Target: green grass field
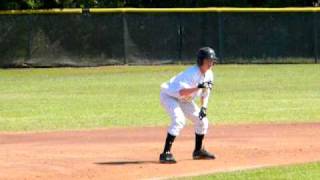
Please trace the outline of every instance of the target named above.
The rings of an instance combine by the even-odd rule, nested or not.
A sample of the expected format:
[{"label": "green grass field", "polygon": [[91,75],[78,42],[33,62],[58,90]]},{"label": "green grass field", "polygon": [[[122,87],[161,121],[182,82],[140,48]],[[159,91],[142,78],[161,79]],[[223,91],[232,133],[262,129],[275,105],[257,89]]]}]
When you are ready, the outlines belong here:
[{"label": "green grass field", "polygon": [[204,180],[208,179],[213,180],[315,180],[320,179],[320,163],[311,163],[307,164],[296,165],[277,167],[267,168],[252,170],[240,171],[221,173],[210,175],[194,177],[187,177],[181,178],[179,179],[196,180]]},{"label": "green grass field", "polygon": [[[118,67],[82,68],[23,69],[0,69],[0,131],[37,131],[117,127],[148,126],[164,126],[169,123],[169,119],[159,103],[160,84],[187,67],[185,66],[122,66]],[[309,122],[320,121],[320,65],[309,64],[307,65],[219,65],[214,69],[216,78],[215,91],[210,101],[208,112],[210,121],[216,124],[287,122]]]},{"label": "green grass field", "polygon": [[[122,66],[118,67],[82,68],[23,69],[0,69],[0,132],[15,131],[42,131],[115,127],[156,126],[165,126],[169,124],[169,119],[159,104],[160,84],[187,67],[185,66]],[[320,65],[308,64],[310,65],[219,65],[214,69],[216,78],[215,91],[210,101],[208,113],[211,123],[220,124],[259,123],[320,122]],[[320,163],[311,163],[311,164],[224,173],[190,178],[191,179],[299,179],[320,179]]]}]

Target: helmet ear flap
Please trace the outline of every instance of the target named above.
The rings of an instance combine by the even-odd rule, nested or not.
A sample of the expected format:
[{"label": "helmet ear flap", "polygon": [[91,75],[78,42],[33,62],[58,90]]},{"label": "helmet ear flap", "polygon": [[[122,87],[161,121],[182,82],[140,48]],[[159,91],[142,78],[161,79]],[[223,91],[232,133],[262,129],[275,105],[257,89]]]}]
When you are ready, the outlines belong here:
[{"label": "helmet ear flap", "polygon": [[197,60],[197,64],[199,67],[203,65],[203,59],[198,58]]}]

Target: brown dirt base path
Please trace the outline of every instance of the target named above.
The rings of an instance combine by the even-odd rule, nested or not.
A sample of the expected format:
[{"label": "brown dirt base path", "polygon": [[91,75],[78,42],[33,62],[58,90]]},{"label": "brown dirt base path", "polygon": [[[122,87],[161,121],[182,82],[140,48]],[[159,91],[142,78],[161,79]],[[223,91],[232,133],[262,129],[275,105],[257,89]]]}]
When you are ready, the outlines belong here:
[{"label": "brown dirt base path", "polygon": [[162,149],[166,133],[166,128],[142,128],[112,129],[88,131],[55,132],[43,133],[0,133],[0,179],[128,179],[163,178],[171,177],[194,175],[259,167],[316,161],[320,161],[320,122],[311,124],[271,125],[231,125],[225,126],[221,125],[210,127],[206,140],[206,148],[216,154],[218,158],[214,160],[192,160],[191,155],[194,144],[194,134],[191,126],[185,128],[174,144],[173,152],[179,163],[172,165],[158,164],[158,156]]}]

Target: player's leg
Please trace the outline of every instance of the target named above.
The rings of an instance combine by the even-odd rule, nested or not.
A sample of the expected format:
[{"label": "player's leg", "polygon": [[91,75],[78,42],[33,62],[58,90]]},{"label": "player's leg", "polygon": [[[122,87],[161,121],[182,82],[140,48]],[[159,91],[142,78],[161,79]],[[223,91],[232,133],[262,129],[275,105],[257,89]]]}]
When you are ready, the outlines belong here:
[{"label": "player's leg", "polygon": [[160,100],[162,105],[170,117],[171,119],[171,123],[168,129],[168,131],[164,147],[163,153],[160,154],[160,162],[163,163],[174,163],[176,162],[171,152],[171,148],[176,136],[178,136],[182,128],[184,127],[185,123],[185,118],[182,110],[181,109],[177,100],[161,92],[160,96]]},{"label": "player's leg", "polygon": [[206,117],[201,120],[200,121],[199,116],[200,108],[193,102],[189,102],[185,103],[180,103],[181,108],[188,119],[192,120],[194,124],[195,130],[195,147],[193,153],[193,158],[196,159],[215,159],[214,155],[206,151],[203,147],[203,142],[205,134],[207,134],[208,128],[208,120]]}]

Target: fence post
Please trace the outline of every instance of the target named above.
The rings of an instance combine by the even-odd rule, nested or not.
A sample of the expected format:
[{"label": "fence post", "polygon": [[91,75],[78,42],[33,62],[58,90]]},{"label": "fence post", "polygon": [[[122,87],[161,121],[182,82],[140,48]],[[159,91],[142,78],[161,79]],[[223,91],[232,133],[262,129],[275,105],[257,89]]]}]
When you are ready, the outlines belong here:
[{"label": "fence post", "polygon": [[28,26],[28,31],[27,48],[27,53],[23,63],[22,66],[26,66],[27,61],[31,59],[32,53],[32,49],[33,33],[33,21],[34,15],[26,15],[27,17],[28,24],[29,28]]},{"label": "fence post", "polygon": [[178,57],[180,62],[179,63],[183,62],[182,61],[182,54],[183,38],[183,31],[181,13],[178,13],[178,19],[179,23],[178,36],[179,37],[178,42]]},{"label": "fence post", "polygon": [[318,14],[319,13],[315,12],[313,14],[313,29],[314,45],[314,56],[315,62],[317,65],[318,61],[318,35],[317,18]]},{"label": "fence post", "polygon": [[218,12],[218,45],[219,53],[218,51],[219,56],[219,60],[221,64],[222,64],[224,60],[223,45],[223,27],[224,25],[223,20],[223,16],[222,12]]},{"label": "fence post", "polygon": [[120,13],[122,14],[123,32],[123,49],[124,47],[123,51],[124,63],[126,66],[128,63],[127,55],[128,51],[127,47],[128,43],[127,45],[128,41],[127,43],[128,32],[129,34],[128,30],[127,23],[126,19],[125,14],[124,12]]}]

